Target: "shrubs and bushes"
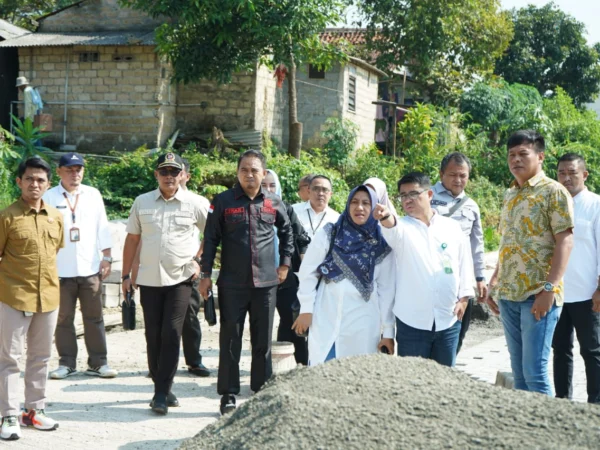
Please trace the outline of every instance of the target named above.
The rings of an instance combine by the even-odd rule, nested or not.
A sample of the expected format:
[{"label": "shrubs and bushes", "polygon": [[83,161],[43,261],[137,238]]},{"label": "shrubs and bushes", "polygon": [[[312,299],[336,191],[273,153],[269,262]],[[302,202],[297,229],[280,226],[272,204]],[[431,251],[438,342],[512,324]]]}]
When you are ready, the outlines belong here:
[{"label": "shrubs and bushes", "polygon": [[[353,150],[357,129],[348,121],[329,119],[326,124],[329,141],[323,148],[302,152],[300,159],[294,159],[266,138],[263,152],[268,156],[268,167],[279,175],[284,199],[292,204],[300,200],[297,195],[297,181],[307,173],[328,175],[333,183],[333,194],[330,206],[339,211],[343,210],[349,190],[373,175],[385,181],[392,198],[397,191],[397,181],[406,171],[419,170],[429,174],[433,182],[437,182],[440,161],[447,152],[461,151],[471,158],[473,168],[467,192],[480,206],[487,250],[496,249],[499,242],[497,228],[504,190],[513,179],[506,165],[506,139],[515,130],[527,127],[540,130],[546,138],[547,145],[545,171],[551,178],[556,176],[556,162],[559,156],[570,151],[581,153],[587,160],[590,176],[587,184],[591,191],[600,192],[600,178],[595,175],[600,167],[600,122],[593,112],[577,109],[568,95],[559,88],[551,98],[542,98],[536,90],[527,86],[512,85],[500,81],[487,85],[481,82],[464,94],[460,110],[430,105],[418,105],[406,114],[405,120],[397,125],[398,159],[383,155],[374,144]],[[145,147],[132,152],[111,154],[118,157],[114,162],[88,157],[85,183],[95,186],[102,192],[110,218],[125,218],[137,194],[157,188],[153,173],[157,155],[150,155]],[[207,152],[191,145],[178,151],[190,161],[192,176],[188,188],[210,198],[235,184],[237,158],[242,150],[216,149]],[[0,207],[7,206],[18,194],[12,173],[19,158],[11,137],[3,132],[0,137]]]}]

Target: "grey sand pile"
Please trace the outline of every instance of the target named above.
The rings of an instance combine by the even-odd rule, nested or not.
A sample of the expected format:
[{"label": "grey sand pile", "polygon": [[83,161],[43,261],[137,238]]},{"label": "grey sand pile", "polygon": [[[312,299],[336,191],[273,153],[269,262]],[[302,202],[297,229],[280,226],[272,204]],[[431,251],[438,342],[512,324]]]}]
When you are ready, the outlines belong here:
[{"label": "grey sand pile", "polygon": [[240,406],[233,415],[222,418],[182,445],[184,450],[245,449],[412,449],[489,448],[509,449],[600,448],[600,406],[574,403],[537,394],[500,388],[473,380],[463,373],[423,359],[371,355],[334,361],[312,368],[297,369],[272,380],[262,391]]}]

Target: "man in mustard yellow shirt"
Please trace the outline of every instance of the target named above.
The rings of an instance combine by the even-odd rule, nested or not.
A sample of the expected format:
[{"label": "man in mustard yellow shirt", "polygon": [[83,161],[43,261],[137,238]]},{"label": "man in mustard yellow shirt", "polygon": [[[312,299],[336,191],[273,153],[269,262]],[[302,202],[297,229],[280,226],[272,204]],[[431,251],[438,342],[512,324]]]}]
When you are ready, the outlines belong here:
[{"label": "man in mustard yellow shirt", "polygon": [[[0,438],[6,440],[15,440],[21,437],[20,425],[47,431],[58,429],[58,423],[45,415],[45,391],[48,372],[48,362],[51,355],[52,339],[56,326],[60,295],[56,261],[57,251],[64,246],[62,214],[44,203],[41,198],[50,185],[51,167],[40,157],[32,157],[20,164],[16,181],[22,193],[21,198],[0,212],[0,314],[0,414],[2,418]],[[18,397],[20,372],[18,361],[22,355],[25,338],[27,341],[27,360],[25,370],[25,395],[24,410],[20,411]]]},{"label": "man in mustard yellow shirt", "polygon": [[545,176],[542,167],[545,156],[545,139],[535,131],[524,130],[514,133],[508,140],[508,166],[515,179],[505,194],[500,222],[501,239],[498,264],[490,282],[490,293],[485,301],[496,314],[500,313],[511,361],[515,388],[552,395],[552,388],[548,375],[548,363],[553,335],[561,312],[564,299],[563,280],[573,243],[574,212],[572,198],[566,188],[556,181]]}]

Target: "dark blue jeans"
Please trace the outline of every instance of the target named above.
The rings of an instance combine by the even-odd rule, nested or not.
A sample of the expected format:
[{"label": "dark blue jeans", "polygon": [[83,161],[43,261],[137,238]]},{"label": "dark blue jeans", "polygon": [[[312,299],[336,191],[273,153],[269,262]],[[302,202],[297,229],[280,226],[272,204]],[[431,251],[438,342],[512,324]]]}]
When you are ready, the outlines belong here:
[{"label": "dark blue jeans", "polygon": [[451,367],[455,365],[458,342],[462,322],[458,321],[447,329],[440,331],[430,330],[422,330],[414,328],[404,323],[397,318],[396,320],[397,330],[396,335],[398,356],[405,356],[420,357],[433,360],[443,365]]},{"label": "dark blue jeans", "polygon": [[531,311],[535,297],[533,296],[522,302],[499,300],[500,317],[502,321],[510,357],[515,389],[537,392],[551,396],[554,395],[548,374],[548,365],[553,335],[563,307],[553,306],[546,316],[537,321]]}]

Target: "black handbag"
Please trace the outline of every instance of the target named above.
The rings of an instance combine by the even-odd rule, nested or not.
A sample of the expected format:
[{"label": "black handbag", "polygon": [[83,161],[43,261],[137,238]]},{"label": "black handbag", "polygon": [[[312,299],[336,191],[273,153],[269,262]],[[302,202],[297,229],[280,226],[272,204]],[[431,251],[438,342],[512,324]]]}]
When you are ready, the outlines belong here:
[{"label": "black handbag", "polygon": [[216,310],[214,296],[212,290],[208,290],[208,297],[204,301],[204,314],[206,322],[211,326],[216,325],[217,321]]},{"label": "black handbag", "polygon": [[134,290],[130,289],[126,294],[124,301],[121,303],[122,315],[122,325],[125,330],[135,330],[136,326],[136,307],[134,297]]}]

